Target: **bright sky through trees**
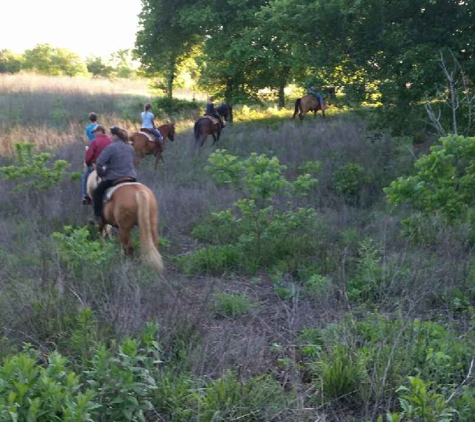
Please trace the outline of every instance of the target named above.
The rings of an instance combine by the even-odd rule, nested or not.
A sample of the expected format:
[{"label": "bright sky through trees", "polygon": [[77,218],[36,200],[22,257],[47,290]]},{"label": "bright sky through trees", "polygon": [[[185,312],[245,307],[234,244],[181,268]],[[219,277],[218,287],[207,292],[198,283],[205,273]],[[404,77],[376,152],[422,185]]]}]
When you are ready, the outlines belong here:
[{"label": "bright sky through trees", "polygon": [[141,0],[81,0],[80,2],[68,0],[23,0],[21,1],[1,1],[0,12],[0,49],[10,49],[21,54],[26,49],[32,48],[38,43],[49,43],[54,47],[62,47],[73,51],[83,56],[96,55],[108,55],[112,52],[122,49],[133,48],[138,22],[138,14],[141,10]]}]

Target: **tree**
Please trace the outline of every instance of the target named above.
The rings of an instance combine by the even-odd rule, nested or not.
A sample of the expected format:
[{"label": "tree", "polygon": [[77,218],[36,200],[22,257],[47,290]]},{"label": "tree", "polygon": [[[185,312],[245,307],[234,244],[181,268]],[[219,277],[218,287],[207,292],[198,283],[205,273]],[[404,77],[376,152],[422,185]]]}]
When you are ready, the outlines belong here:
[{"label": "tree", "polygon": [[149,76],[160,75],[166,79],[166,90],[168,98],[172,99],[174,83],[179,66],[190,53],[199,40],[196,29],[182,22],[180,13],[186,6],[191,6],[194,2],[190,0],[142,0],[142,11],[139,17],[142,28],[137,33],[135,54],[140,58],[142,66]]},{"label": "tree", "polygon": [[42,74],[55,76],[60,75],[74,76],[87,73],[87,69],[81,58],[75,53],[66,49],[52,47],[48,44],[38,44],[33,49],[24,51],[24,68],[34,70]]},{"label": "tree", "polygon": [[101,57],[92,56],[86,60],[86,64],[88,72],[95,76],[105,77],[109,77],[113,72],[113,68],[109,65],[105,63]]},{"label": "tree", "polygon": [[22,59],[21,55],[16,54],[9,50],[5,49],[0,51],[0,73],[18,73],[21,69],[22,63]]}]

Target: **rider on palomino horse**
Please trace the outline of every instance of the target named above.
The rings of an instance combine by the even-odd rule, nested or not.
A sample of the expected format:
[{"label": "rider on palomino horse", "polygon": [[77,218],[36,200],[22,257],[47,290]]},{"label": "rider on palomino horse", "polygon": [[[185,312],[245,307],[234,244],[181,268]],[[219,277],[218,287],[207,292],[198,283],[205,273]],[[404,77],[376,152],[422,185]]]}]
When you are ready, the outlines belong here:
[{"label": "rider on palomino horse", "polygon": [[107,189],[123,181],[136,181],[137,174],[134,164],[135,153],[133,147],[128,143],[128,139],[126,131],[118,127],[114,126],[110,128],[112,143],[104,149],[98,158],[96,164],[97,174],[103,179],[97,187],[93,195],[93,202],[95,218],[95,222],[99,227],[103,227],[102,209],[103,211],[103,196]]},{"label": "rider on palomino horse", "polygon": [[307,95],[311,95],[315,97],[318,101],[321,108],[323,111],[325,105],[323,97],[320,92],[318,92],[314,86],[311,86],[307,91]]},{"label": "rider on palomino horse", "polygon": [[214,104],[214,98],[212,95],[209,99],[208,103],[206,105],[205,116],[210,116],[215,118],[218,119],[220,125],[222,130],[226,126],[223,121],[220,115],[216,110]]},{"label": "rider on palomino horse", "polygon": [[110,138],[106,135],[104,127],[100,125],[96,125],[92,132],[95,136],[89,148],[87,149],[85,157],[85,169],[82,176],[82,193],[83,199],[82,201],[85,206],[91,204],[91,200],[87,193],[87,180],[90,174],[94,169],[94,164],[96,164],[97,159],[103,150],[112,142]]},{"label": "rider on palomino horse", "polygon": [[142,128],[148,130],[155,135],[157,142],[158,148],[163,149],[163,137],[159,130],[155,126],[154,119],[154,115],[151,111],[151,104],[145,104],[144,110],[141,114],[142,120]]}]

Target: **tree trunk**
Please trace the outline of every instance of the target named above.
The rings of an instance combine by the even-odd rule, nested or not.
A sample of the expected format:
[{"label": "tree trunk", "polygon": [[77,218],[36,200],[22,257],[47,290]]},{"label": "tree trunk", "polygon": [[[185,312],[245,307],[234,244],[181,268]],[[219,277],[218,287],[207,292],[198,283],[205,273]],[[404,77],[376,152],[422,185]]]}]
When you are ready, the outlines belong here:
[{"label": "tree trunk", "polygon": [[173,88],[176,71],[176,62],[175,58],[173,58],[170,64],[169,71],[168,75],[166,77],[167,97],[171,101],[173,97]]},{"label": "tree trunk", "polygon": [[233,96],[234,86],[234,80],[235,79],[231,78],[226,81],[225,100],[229,108],[229,123],[232,124],[233,122],[233,108],[234,100]]},{"label": "tree trunk", "polygon": [[285,91],[284,93],[285,83],[284,85],[280,85],[278,89],[278,108],[281,109],[285,107]]}]

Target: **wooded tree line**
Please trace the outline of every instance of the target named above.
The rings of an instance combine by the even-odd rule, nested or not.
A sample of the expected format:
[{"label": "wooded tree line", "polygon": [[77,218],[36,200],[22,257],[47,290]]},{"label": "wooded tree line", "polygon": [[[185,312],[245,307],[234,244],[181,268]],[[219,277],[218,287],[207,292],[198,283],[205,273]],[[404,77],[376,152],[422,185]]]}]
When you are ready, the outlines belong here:
[{"label": "wooded tree line", "polygon": [[132,58],[130,50],[120,50],[112,54],[107,58],[97,56],[93,56],[84,60],[76,53],[67,49],[61,48],[55,48],[48,44],[37,44],[34,48],[27,50],[22,54],[17,54],[9,50],[0,50],[0,73],[16,73],[22,70],[33,71],[42,74],[54,76],[78,76],[90,74],[94,76],[107,77],[115,76],[125,78],[133,76],[135,72],[131,64]]},{"label": "wooded tree line", "polygon": [[314,84],[318,87],[333,85],[343,87],[347,94],[358,100],[368,100],[376,93],[385,105],[405,107],[432,95],[445,80],[439,66],[441,50],[446,55],[454,54],[472,84],[475,79],[475,2],[466,0],[188,0],[142,0],[143,6],[140,18],[142,26],[137,35],[136,52],[148,74],[158,74],[167,79],[168,96],[172,96],[174,80],[184,60],[190,57],[196,58],[198,83],[201,87],[233,104],[254,98],[260,88],[270,88],[278,95],[281,105],[284,100],[284,87],[292,82],[304,85]]}]

